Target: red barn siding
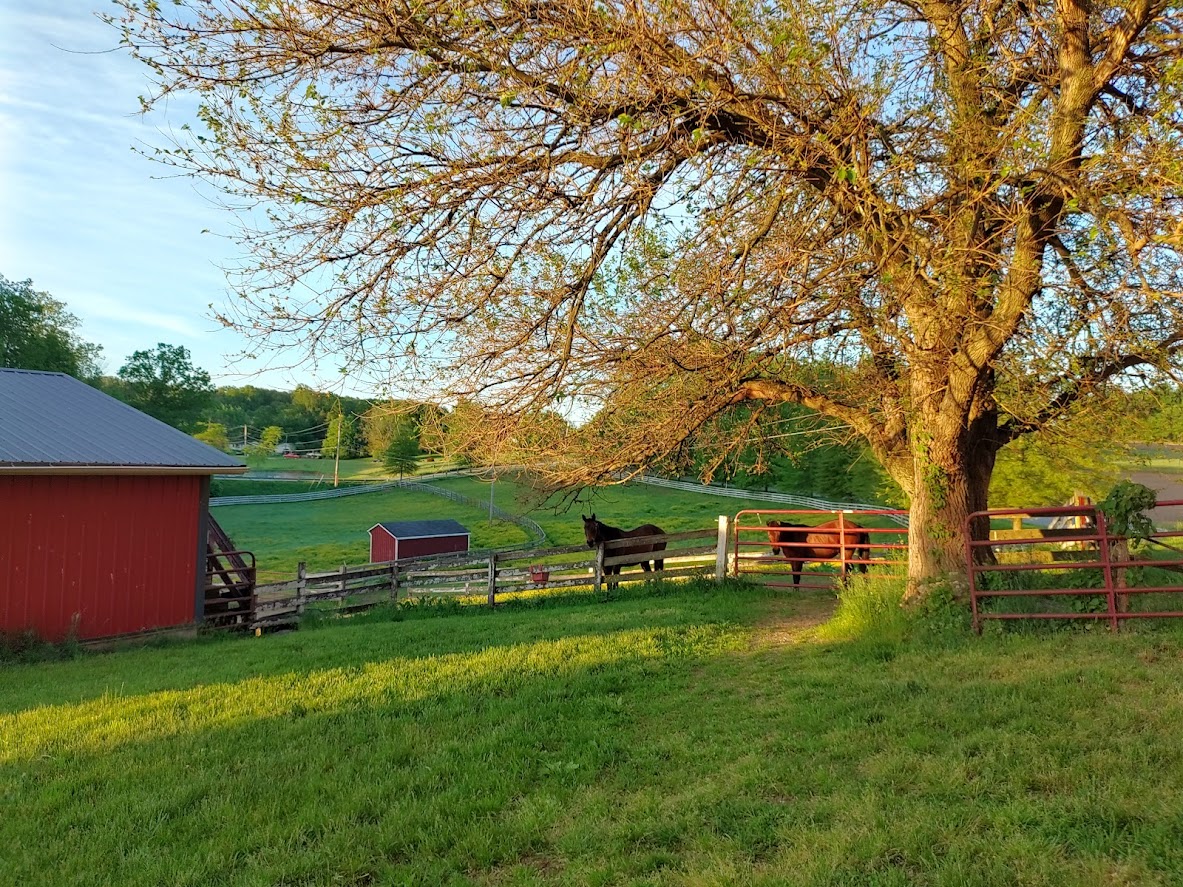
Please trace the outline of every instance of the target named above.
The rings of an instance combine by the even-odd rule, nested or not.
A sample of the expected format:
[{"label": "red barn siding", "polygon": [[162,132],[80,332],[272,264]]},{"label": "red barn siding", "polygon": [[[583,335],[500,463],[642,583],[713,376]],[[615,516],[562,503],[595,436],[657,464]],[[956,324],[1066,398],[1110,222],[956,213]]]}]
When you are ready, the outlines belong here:
[{"label": "red barn siding", "polygon": [[426,555],[468,551],[468,535],[458,535],[411,539],[396,539],[384,527],[375,527],[370,532],[370,563],[383,563],[401,559]]},{"label": "red barn siding", "polygon": [[77,637],[87,639],[193,623],[195,616],[199,520],[203,477],[197,476],[111,476],[0,476],[0,630],[17,631],[32,629],[48,640],[62,640],[78,613]]},{"label": "red barn siding", "polygon": [[371,530],[370,563],[383,563],[392,561],[396,559],[396,541],[384,528],[378,527]]},{"label": "red barn siding", "polygon": [[468,550],[468,537],[462,535],[414,539],[399,539],[397,551],[399,559],[435,554],[455,552],[463,552]]}]

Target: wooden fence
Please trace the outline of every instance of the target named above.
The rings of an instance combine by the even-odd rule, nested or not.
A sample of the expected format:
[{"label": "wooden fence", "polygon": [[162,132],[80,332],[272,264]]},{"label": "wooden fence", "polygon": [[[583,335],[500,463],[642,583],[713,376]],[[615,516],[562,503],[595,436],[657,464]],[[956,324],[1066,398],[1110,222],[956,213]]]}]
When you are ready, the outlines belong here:
[{"label": "wooden fence", "polygon": [[[387,563],[344,566],[332,571],[308,572],[301,563],[294,580],[257,586],[249,618],[244,612],[243,626],[258,629],[296,623],[310,605],[335,604],[331,612],[347,613],[401,600],[449,595],[484,598],[489,606],[495,606],[499,597],[576,589],[599,591],[606,586],[656,579],[711,577],[721,581],[726,575],[728,538],[725,518],[719,528],[608,542],[591,551],[584,545],[490,552],[470,552],[426,556]],[[665,541],[664,552],[622,555],[613,552],[640,543]],[[631,569],[644,560],[652,561],[656,554],[664,563],[660,571]],[[606,569],[619,566],[623,572],[609,576]]]}]

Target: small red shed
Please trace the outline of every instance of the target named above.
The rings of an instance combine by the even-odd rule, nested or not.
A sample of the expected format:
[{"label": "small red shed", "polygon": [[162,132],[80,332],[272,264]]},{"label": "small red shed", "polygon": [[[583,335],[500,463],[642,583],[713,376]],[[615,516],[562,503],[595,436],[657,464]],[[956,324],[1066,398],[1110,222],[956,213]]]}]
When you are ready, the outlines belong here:
[{"label": "small red shed", "polygon": [[370,528],[370,563],[381,563],[425,555],[468,551],[470,534],[464,526],[451,519],[390,522],[379,523]]},{"label": "small red shed", "polygon": [[71,634],[85,640],[195,624],[203,617],[210,475],[217,473],[237,474],[247,470],[241,462],[71,377],[58,373],[0,369],[0,568],[0,632],[32,631],[46,640],[59,641]]}]

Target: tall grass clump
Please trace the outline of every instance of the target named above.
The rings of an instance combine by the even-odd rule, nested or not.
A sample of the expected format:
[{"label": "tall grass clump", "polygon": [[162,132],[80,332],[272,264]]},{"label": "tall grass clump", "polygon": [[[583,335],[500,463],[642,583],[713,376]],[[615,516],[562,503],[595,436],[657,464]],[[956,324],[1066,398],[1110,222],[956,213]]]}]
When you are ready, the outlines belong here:
[{"label": "tall grass clump", "polygon": [[866,574],[851,574],[837,592],[838,601],[834,616],[819,629],[818,636],[821,640],[833,641],[862,639],[887,642],[900,642],[908,635],[911,618],[901,605],[906,589],[906,581],[903,577],[878,575],[872,571]]}]

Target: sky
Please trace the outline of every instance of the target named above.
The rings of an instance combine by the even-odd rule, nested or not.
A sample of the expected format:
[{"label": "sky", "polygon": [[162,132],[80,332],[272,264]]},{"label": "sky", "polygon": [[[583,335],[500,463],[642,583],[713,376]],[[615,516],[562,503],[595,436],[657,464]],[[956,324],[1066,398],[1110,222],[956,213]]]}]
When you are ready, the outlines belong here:
[{"label": "sky", "polygon": [[147,70],[118,47],[118,33],[96,17],[116,9],[104,0],[0,0],[0,273],[14,282],[32,278],[35,290],[48,292],[81,320],[80,337],[103,347],[104,371],[113,375],[133,351],[154,348],[159,341],[188,348],[194,364],[210,373],[216,385],[255,385],[288,391],[299,382],[343,394],[365,394],[326,366],[320,371],[283,369],[299,360],[296,354],[267,355],[255,361],[235,359],[248,343],[212,319],[213,308],[230,298],[222,268],[242,254],[231,240],[234,219],[194,183],[132,150],[166,144],[165,132],[189,121],[192,108],[176,102],[163,113],[141,116],[138,97],[149,92]]}]

